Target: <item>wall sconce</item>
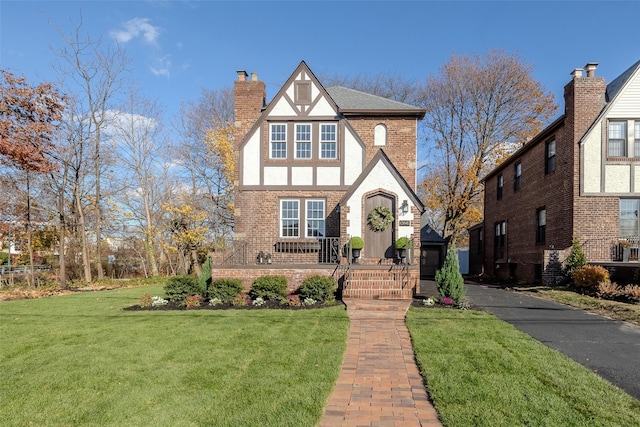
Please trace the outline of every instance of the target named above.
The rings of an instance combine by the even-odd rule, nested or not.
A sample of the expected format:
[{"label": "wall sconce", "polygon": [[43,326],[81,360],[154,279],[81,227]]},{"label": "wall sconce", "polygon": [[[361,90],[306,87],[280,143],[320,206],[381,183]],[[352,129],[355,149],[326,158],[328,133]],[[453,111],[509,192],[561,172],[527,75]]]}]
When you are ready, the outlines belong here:
[{"label": "wall sconce", "polygon": [[259,264],[263,264],[264,262],[264,253],[261,251],[260,251],[257,256],[257,263]]},{"label": "wall sconce", "polygon": [[266,263],[269,265],[273,264],[272,263],[272,258],[270,253],[267,253],[266,256]]},{"label": "wall sconce", "polygon": [[403,215],[408,213],[409,209],[408,202],[409,201],[405,200],[402,203],[401,207],[400,205],[400,210]]}]

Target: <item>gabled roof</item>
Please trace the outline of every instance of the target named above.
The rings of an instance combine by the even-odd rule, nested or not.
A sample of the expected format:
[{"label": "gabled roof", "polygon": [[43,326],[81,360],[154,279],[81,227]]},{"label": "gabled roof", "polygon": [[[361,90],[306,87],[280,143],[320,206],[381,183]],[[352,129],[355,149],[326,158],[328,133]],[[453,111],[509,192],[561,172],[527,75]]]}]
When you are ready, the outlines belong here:
[{"label": "gabled roof", "polygon": [[420,237],[421,243],[428,244],[433,244],[442,245],[446,244],[446,240],[436,231],[429,225],[427,215],[422,215],[421,220]]},{"label": "gabled roof", "polygon": [[407,104],[341,86],[333,86],[326,89],[327,92],[338,106],[341,112],[346,115],[353,114],[361,114],[365,113],[370,114],[391,115],[412,115],[420,118],[424,117],[426,110]]},{"label": "gabled roof", "polygon": [[617,96],[620,91],[631,78],[634,74],[637,69],[640,68],[640,59],[619,76],[607,85],[606,92],[606,100],[608,104],[611,101]]},{"label": "gabled roof", "polygon": [[415,206],[419,209],[421,213],[424,211],[424,206],[418,197],[404,178],[396,168],[386,154],[383,149],[379,149],[377,153],[368,164],[354,183],[350,187],[340,200],[339,205],[342,205],[348,201],[356,190],[361,186],[364,181],[380,160],[388,169]]}]

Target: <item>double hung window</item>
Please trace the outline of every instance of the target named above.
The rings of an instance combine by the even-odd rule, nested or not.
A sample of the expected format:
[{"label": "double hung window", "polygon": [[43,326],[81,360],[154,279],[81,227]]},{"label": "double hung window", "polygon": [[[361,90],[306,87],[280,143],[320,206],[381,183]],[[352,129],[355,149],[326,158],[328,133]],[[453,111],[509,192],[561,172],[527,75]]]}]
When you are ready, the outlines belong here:
[{"label": "double hung window", "polygon": [[296,124],[295,141],[295,157],[299,159],[311,159],[311,124]]},{"label": "double hung window", "polygon": [[286,145],[287,135],[287,124],[270,124],[270,157],[273,159],[286,159],[287,155],[287,149]]},{"label": "double hung window", "polygon": [[503,175],[501,173],[497,178],[497,198],[498,200],[502,199],[504,183]]},{"label": "double hung window", "polygon": [[514,169],[514,191],[520,190],[521,186],[522,166],[521,162],[519,162],[515,164]]},{"label": "double hung window", "polygon": [[638,213],[639,205],[639,199],[620,199],[620,210],[619,217],[620,237],[634,237],[639,235]]},{"label": "double hung window", "polygon": [[337,159],[337,143],[336,128],[336,124],[320,124],[320,159]]},{"label": "double hung window", "polygon": [[556,165],[556,140],[551,140],[546,143],[545,148],[545,173],[547,174],[555,171]]},{"label": "double hung window", "polygon": [[608,144],[607,149],[608,157],[627,157],[627,127],[626,121],[608,121]]},{"label": "double hung window", "polygon": [[546,208],[539,208],[536,212],[536,243],[544,243],[546,239]]},{"label": "double hung window", "polygon": [[502,221],[495,224],[494,249],[494,257],[496,260],[505,258],[506,237],[507,229],[507,225],[506,221]]},{"label": "double hung window", "polygon": [[[323,238],[326,236],[325,227],[325,200],[309,199],[305,200],[289,199],[282,199],[280,202],[280,237],[285,238],[298,238],[302,237],[313,238]],[[304,237],[301,233],[300,224],[304,224]]]},{"label": "double hung window", "polygon": [[640,121],[635,121],[634,124],[634,157],[640,157]]}]

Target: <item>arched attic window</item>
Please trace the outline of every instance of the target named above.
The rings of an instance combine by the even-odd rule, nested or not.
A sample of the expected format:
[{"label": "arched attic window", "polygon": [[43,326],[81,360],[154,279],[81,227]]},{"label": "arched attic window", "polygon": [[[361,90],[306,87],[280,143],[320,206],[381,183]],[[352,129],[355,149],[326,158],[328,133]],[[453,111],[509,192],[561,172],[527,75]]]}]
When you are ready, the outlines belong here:
[{"label": "arched attic window", "polygon": [[375,126],[374,133],[374,145],[377,146],[383,146],[387,145],[387,129],[385,125],[383,124],[379,124]]}]

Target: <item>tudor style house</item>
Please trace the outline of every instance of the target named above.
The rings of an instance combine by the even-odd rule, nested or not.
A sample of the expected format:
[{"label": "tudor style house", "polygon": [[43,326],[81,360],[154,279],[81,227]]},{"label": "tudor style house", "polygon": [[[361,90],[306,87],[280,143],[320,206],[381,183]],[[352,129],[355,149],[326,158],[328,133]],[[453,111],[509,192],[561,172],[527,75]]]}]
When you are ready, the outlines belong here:
[{"label": "tudor style house", "polygon": [[640,208],[640,60],[607,85],[604,78],[595,76],[596,63],[588,63],[584,69],[575,69],[564,91],[565,113],[485,177],[484,223],[470,229],[472,272],[497,277],[553,283],[560,278],[562,263],[568,254],[574,235],[582,243],[588,262],[605,264],[637,261],[640,226],[638,215]]},{"label": "tudor style house", "polygon": [[[324,88],[306,64],[302,61],[271,101],[266,103],[266,85],[254,74],[238,71],[238,78],[234,85],[236,133],[234,137],[236,155],[233,247],[219,263],[232,266],[217,271],[221,275],[237,275],[247,281],[261,274],[280,274],[288,277],[291,289],[299,285],[302,277],[309,274],[334,274],[343,286],[343,293],[350,287],[354,296],[392,297],[411,296],[419,277],[418,262],[412,262],[412,250],[407,264],[397,257],[393,242],[403,236],[415,241],[415,253],[419,255],[421,214],[425,210],[416,193],[417,122],[426,114],[423,109],[343,87]],[[364,239],[364,247],[356,265],[343,268],[355,258],[346,243],[354,236]],[[370,289],[355,291],[358,283],[364,286],[365,281]],[[391,290],[393,281],[400,282],[400,289]]]}]

